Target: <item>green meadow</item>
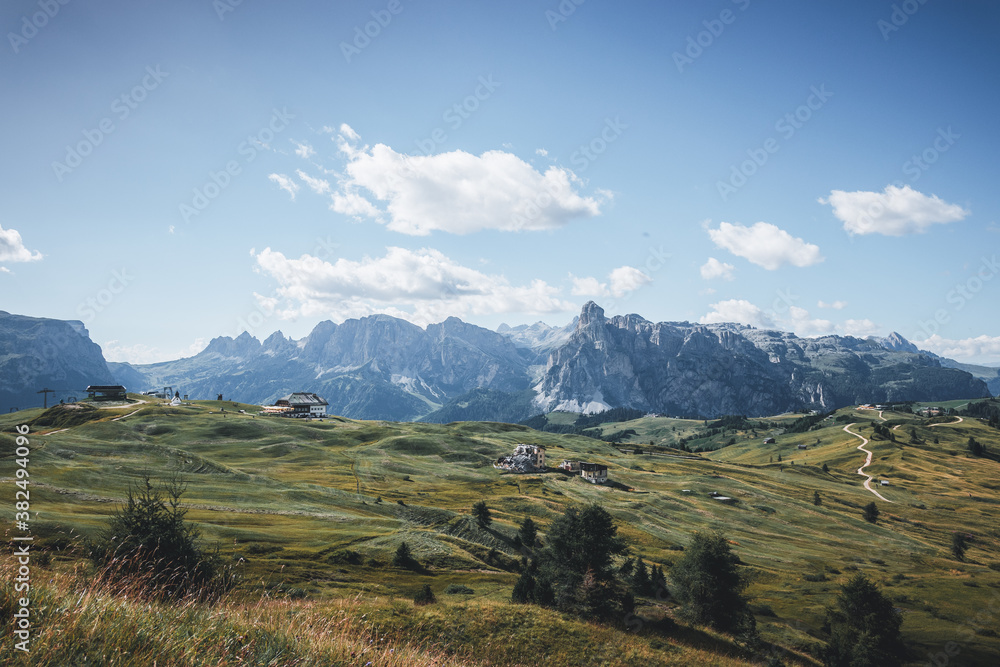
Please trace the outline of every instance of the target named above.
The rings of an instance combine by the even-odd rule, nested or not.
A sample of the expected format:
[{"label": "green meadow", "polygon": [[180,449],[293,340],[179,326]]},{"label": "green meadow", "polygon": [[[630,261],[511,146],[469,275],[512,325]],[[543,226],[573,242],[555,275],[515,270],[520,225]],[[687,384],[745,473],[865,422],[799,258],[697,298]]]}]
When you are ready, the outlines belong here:
[{"label": "green meadow", "polygon": [[[748,590],[761,632],[786,664],[812,664],[825,639],[824,619],[843,582],[860,569],[878,582],[903,615],[903,633],[917,666],[949,648],[953,665],[994,665],[1000,662],[1000,432],[973,419],[935,425],[913,414],[842,409],[805,433],[785,434],[781,428],[802,415],[772,416],[769,431],[732,430],[699,440],[705,422],[654,417],[600,426],[603,432],[636,431],[621,444],[497,423],[428,424],[357,421],[335,417],[314,421],[255,416],[256,406],[200,400],[177,408],[160,403],[90,411],[73,419],[51,412],[29,435],[32,527],[37,538],[35,576],[51,601],[51,636],[40,630],[42,664],[77,664],[64,638],[89,626],[81,619],[114,602],[115,594],[97,586],[86,590],[91,608],[65,606],[87,567],[81,548],[143,475],[186,483],[183,501],[204,540],[243,575],[232,599],[219,607],[152,608],[136,602],[130,621],[160,639],[164,664],[365,664],[352,638],[362,636],[393,645],[409,662],[383,654],[373,664],[678,664],[759,664],[725,636],[681,624],[666,631],[651,621],[597,627],[551,611],[509,603],[521,555],[511,542],[522,519],[530,515],[542,531],[571,504],[597,502],[613,514],[634,555],[668,569],[696,531],[719,530],[729,539],[752,582]],[[610,484],[598,487],[559,471],[524,475],[496,471],[491,464],[519,443],[543,445],[551,467],[566,458],[608,465]],[[14,425],[40,418],[42,409],[0,416],[2,473],[13,504]],[[199,663],[155,620],[176,617],[213,647]],[[93,656],[124,650],[114,624],[95,620],[85,642]],[[863,488],[861,440],[844,431],[846,425],[870,441],[872,475],[884,502]],[[227,653],[227,638],[258,632],[261,640],[242,663]],[[673,600],[640,599],[637,615],[645,620],[674,616]],[[391,566],[392,553],[405,540],[422,567],[414,572]],[[957,530],[974,536],[964,563],[951,556],[951,538]],[[495,522],[486,530],[469,517],[472,504],[483,499],[492,511]],[[680,437],[712,445],[692,458],[677,457]],[[425,607],[413,606],[412,595],[426,582],[439,602]],[[344,641],[311,632],[339,618]],[[881,514],[877,525],[864,521],[861,508],[875,499]],[[986,445],[988,456],[973,459],[965,445],[971,436]],[[875,439],[873,422],[889,427],[896,441]],[[83,664],[151,664],[139,661],[93,662]],[[473,593],[447,593],[459,584]],[[644,454],[622,453],[640,444]],[[710,492],[734,499],[720,503]]]}]

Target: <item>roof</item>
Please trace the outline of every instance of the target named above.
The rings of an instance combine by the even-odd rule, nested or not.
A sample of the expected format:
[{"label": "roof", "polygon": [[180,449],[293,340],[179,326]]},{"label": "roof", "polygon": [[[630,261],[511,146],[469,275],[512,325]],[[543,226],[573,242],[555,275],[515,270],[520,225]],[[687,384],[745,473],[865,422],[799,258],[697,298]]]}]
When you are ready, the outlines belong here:
[{"label": "roof", "polygon": [[598,472],[607,470],[607,466],[602,464],[581,462],[580,465],[582,471]]},{"label": "roof", "polygon": [[327,405],[329,403],[314,393],[302,392],[295,392],[278,400],[278,402],[286,402],[290,405],[294,406],[313,405]]},{"label": "roof", "polygon": [[122,393],[126,392],[126,387],[119,385],[92,385],[87,387],[85,391],[89,392],[108,393]]}]

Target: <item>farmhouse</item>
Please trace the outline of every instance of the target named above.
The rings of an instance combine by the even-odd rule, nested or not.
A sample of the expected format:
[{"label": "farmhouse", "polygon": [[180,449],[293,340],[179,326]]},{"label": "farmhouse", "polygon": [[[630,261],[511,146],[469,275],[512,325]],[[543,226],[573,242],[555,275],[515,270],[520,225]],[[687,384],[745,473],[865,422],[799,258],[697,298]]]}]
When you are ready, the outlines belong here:
[{"label": "farmhouse", "polygon": [[127,400],[126,387],[119,385],[92,385],[85,388],[89,398],[96,401],[122,401]]},{"label": "farmhouse", "polygon": [[580,462],[581,475],[584,479],[592,483],[604,483],[608,480],[607,466],[601,464]]},{"label": "farmhouse", "polygon": [[545,469],[545,448],[537,445],[530,445],[521,443],[516,445],[513,455],[501,457],[494,463],[494,468],[519,472],[533,472]]},{"label": "farmhouse", "polygon": [[308,418],[313,417],[326,417],[328,402],[314,393],[296,392],[277,400],[274,406],[265,406],[264,413],[279,414],[283,416]]},{"label": "farmhouse", "polygon": [[571,472],[576,472],[580,471],[581,462],[575,461],[564,460],[557,466],[561,469]]}]

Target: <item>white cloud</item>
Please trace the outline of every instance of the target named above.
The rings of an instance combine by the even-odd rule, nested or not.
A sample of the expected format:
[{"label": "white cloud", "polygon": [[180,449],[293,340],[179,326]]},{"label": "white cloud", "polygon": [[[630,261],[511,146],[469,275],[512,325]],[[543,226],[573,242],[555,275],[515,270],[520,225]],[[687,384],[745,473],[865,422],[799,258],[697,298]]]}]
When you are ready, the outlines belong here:
[{"label": "white cloud", "polygon": [[605,297],[612,296],[620,298],[653,281],[648,275],[638,269],[628,266],[622,266],[611,271],[608,276],[608,282],[601,282],[595,277],[578,277],[570,274],[573,284],[571,292],[574,296],[597,297]]},{"label": "white cloud", "polygon": [[327,194],[330,190],[330,185],[328,181],[322,179],[314,178],[310,176],[301,170],[296,171],[298,177],[314,192],[318,194]]},{"label": "white cloud", "polygon": [[733,280],[733,272],[735,268],[733,265],[722,262],[711,256],[705,264],[700,267],[700,273],[702,278],[706,280],[721,278],[725,280]]},{"label": "white cloud", "polygon": [[307,159],[315,155],[316,151],[310,144],[306,143],[293,142],[296,146],[295,151],[294,151],[296,155],[304,159]]},{"label": "white cloud", "polygon": [[716,245],[769,270],[774,270],[786,264],[802,267],[809,266],[823,261],[819,247],[792,236],[787,232],[770,223],[758,222],[750,227],[722,222],[718,229],[709,229],[708,233]]},{"label": "white cloud", "polygon": [[328,317],[339,320],[379,313],[386,313],[420,324],[440,321],[451,315],[490,314],[514,312],[539,314],[571,311],[575,306],[558,298],[558,290],[537,279],[526,285],[511,285],[504,276],[490,275],[458,264],[438,251],[426,248],[414,251],[397,247],[388,247],[384,256],[353,261],[342,258],[331,263],[306,254],[294,260],[268,248],[256,254],[256,269],[274,279],[278,285],[275,296],[256,295],[263,305],[266,300],[281,318],[310,317]]},{"label": "white cloud", "polygon": [[[126,345],[117,340],[106,341],[101,346],[105,359],[110,362],[125,362],[133,364],[147,364],[174,360],[194,356],[203,350],[207,345],[206,339],[199,338],[186,348],[179,349],[169,352],[165,352],[158,348],[141,343]],[[129,391],[142,391],[150,387],[129,387]]]},{"label": "white cloud", "polygon": [[498,150],[488,151],[478,156],[460,150],[428,156],[402,154],[383,144],[358,146],[359,135],[344,124],[336,138],[341,154],[348,160],[334,195],[334,210],[385,222],[390,230],[412,235],[426,235],[436,230],[463,234],[489,229],[508,231],[554,229],[574,219],[599,215],[602,204],[612,196],[603,190],[595,197],[582,195],[577,191],[582,181],[570,170],[552,165],[543,174],[513,154]]},{"label": "white cloud", "polygon": [[836,310],[840,310],[846,307],[849,304],[845,301],[839,300],[831,302],[826,302],[821,300],[816,304],[821,308],[831,308]]},{"label": "white cloud", "polygon": [[294,202],[296,194],[300,187],[286,175],[273,173],[269,175],[268,179],[277,184],[281,190],[287,191]]},{"label": "white cloud", "polygon": [[342,214],[351,216],[359,219],[363,217],[368,217],[377,218],[380,214],[379,210],[366,199],[356,193],[350,192],[334,193],[331,198],[330,209]]},{"label": "white cloud", "polygon": [[794,306],[790,306],[788,320],[784,324],[792,331],[798,335],[804,337],[822,336],[834,333],[836,328],[835,324],[832,321],[824,319],[815,319],[811,318],[809,312],[802,308]]},{"label": "white cloud", "polygon": [[352,128],[346,123],[341,123],[339,130],[339,134],[347,140],[352,142],[356,142],[360,140],[360,135]]},{"label": "white cloud", "polygon": [[913,341],[921,349],[929,351],[944,357],[950,358],[967,363],[980,364],[994,364],[1000,361],[1000,336],[992,337],[985,335],[972,338],[956,340],[942,338],[937,333],[922,341]]},{"label": "white cloud", "polygon": [[8,274],[12,273],[9,268],[2,266],[0,266],[0,273],[8,273]]},{"label": "white cloud", "polygon": [[580,278],[570,274],[573,283],[573,287],[571,292],[574,296],[597,297],[603,297],[611,295],[605,283],[601,283],[597,278],[591,277]]},{"label": "white cloud", "polygon": [[869,319],[847,319],[842,327],[845,335],[854,336],[860,338],[877,335],[879,331],[879,326]]},{"label": "white cloud", "polygon": [[630,292],[634,291],[645,285],[650,283],[652,280],[648,275],[638,269],[628,266],[624,266],[613,269],[609,275],[610,289],[611,293],[614,297],[619,298]]},{"label": "white cloud", "polygon": [[43,255],[36,251],[31,251],[25,247],[20,233],[15,229],[4,229],[0,224],[0,262],[27,262],[38,261],[42,259]]},{"label": "white cloud", "polygon": [[898,236],[925,232],[932,224],[942,224],[960,221],[968,215],[969,211],[957,205],[947,203],[935,195],[929,197],[905,185],[901,187],[888,185],[882,193],[865,191],[847,192],[833,189],[828,198],[819,198],[819,203],[832,205],[834,216],[843,222],[844,229],[851,234],[861,235],[875,233],[891,236]]},{"label": "white cloud", "polygon": [[540,148],[536,149],[535,153],[538,155],[543,157],[548,156],[548,152],[546,149]]},{"label": "white cloud", "polygon": [[775,328],[775,322],[768,314],[758,307],[746,300],[731,299],[711,304],[712,311],[701,317],[698,322],[705,324],[735,322],[766,329]]}]

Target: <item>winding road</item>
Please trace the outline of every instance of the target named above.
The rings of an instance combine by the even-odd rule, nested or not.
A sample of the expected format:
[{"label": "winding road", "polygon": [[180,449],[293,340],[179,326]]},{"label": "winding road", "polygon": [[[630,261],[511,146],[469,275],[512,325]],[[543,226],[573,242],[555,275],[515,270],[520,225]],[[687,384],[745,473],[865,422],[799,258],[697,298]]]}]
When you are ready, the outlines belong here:
[{"label": "winding road", "polygon": [[862,444],[856,448],[867,454],[866,462],[857,470],[857,474],[867,478],[863,486],[869,491],[882,500],[886,502],[892,502],[885,498],[870,486],[873,477],[865,474],[864,469],[870,465],[872,461],[873,453],[865,448],[869,440],[849,429],[857,423],[852,423],[845,426],[843,430],[848,433],[862,440]]}]

